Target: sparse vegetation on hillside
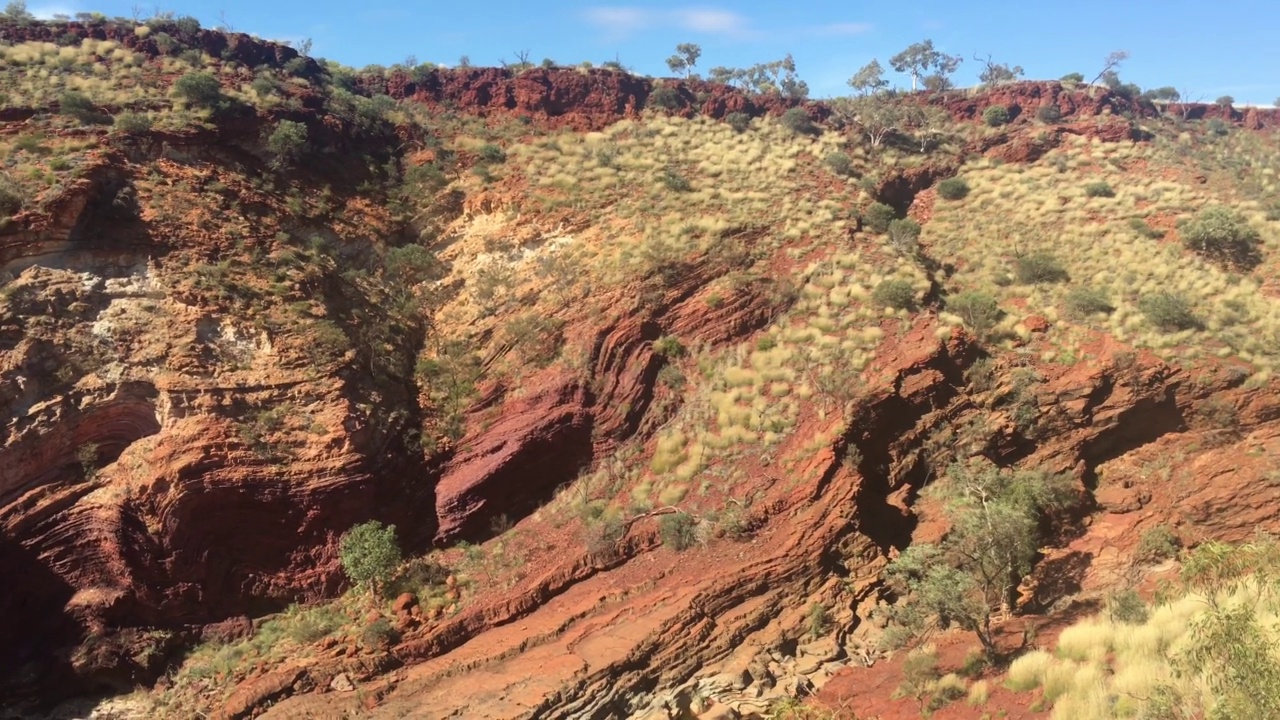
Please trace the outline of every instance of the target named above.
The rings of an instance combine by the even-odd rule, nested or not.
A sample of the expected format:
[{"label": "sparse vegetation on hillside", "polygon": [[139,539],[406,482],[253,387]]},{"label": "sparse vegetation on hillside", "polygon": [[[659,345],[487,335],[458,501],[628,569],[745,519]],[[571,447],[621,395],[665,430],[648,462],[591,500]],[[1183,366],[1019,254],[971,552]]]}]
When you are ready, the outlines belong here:
[{"label": "sparse vegetation on hillside", "polygon": [[[324,701],[358,696],[334,675],[339,662],[361,698],[383,697],[369,676],[402,636],[414,653],[503,625],[512,645],[483,661],[496,667],[593,632],[594,616],[552,617],[559,629],[518,630],[530,599],[600,597],[624,624],[632,602],[684,602],[704,589],[662,587],[776,561],[778,581],[800,604],[743,621],[763,637],[845,644],[868,591],[892,606],[885,642],[959,626],[984,647],[953,674],[926,645],[903,658],[900,693],[929,713],[965,697],[976,706],[1001,698],[995,633],[1047,541],[1092,542],[1085,515],[1145,486],[1110,474],[1160,443],[1235,443],[1265,422],[1265,385],[1280,360],[1280,302],[1272,299],[1280,218],[1275,142],[1213,107],[1214,123],[1178,117],[1170,87],[1139,94],[1109,57],[1099,87],[1000,89],[1000,106],[982,89],[950,88],[960,59],[918,42],[888,61],[923,94],[906,95],[873,60],[848,80],[855,97],[813,104],[791,57],[742,69],[716,67],[701,82],[702,48],[686,42],[666,62],[677,78],[622,77],[623,63],[535,66],[526,50],[499,69],[444,70],[415,60],[357,70],[237,38],[226,49],[194,19],[167,15],[125,24],[129,42],[83,39],[75,32],[0,46],[0,101],[17,120],[0,137],[0,225],[23,269],[32,246],[58,261],[0,275],[0,345],[18,354],[0,385],[29,416],[15,444],[136,391],[142,436],[69,446],[49,482],[79,483],[151,547],[166,548],[193,488],[212,482],[249,504],[295,492],[316,507],[272,514],[271,543],[234,545],[202,592],[245,592],[219,608],[281,607],[288,598],[340,586],[335,565],[315,562],[358,511],[390,512],[415,546],[439,532],[432,555],[403,560],[394,526],[361,522],[337,539],[338,560],[354,590],[329,604],[253,619],[250,637],[206,642],[167,671],[181,716],[216,713],[239,682],[260,682],[288,659],[313,672],[280,692],[334,683]],[[1085,688],[1107,688],[1109,707],[1201,706],[1207,689],[1243,718],[1271,684],[1268,625],[1241,621],[1231,598],[1194,634],[1160,635],[1171,612],[1113,592],[1101,617],[1063,635],[1054,653],[1029,653],[1009,666],[1008,686],[1084,719],[1099,702]],[[1163,494],[1123,521],[1154,528],[1121,554],[1137,571],[1193,556],[1203,535],[1191,517],[1167,527]],[[1077,448],[1101,387],[1122,417],[1159,436],[1164,425],[1128,411],[1173,391],[1187,426],[1130,450],[1109,425]],[[1173,690],[1125,676],[1150,671],[1149,645],[1244,673],[1203,676],[1181,689],[1177,671],[1154,670]],[[1078,469],[1107,442],[1117,456],[1083,474],[1093,496],[1072,514],[1076,482],[1025,466]],[[1010,84],[1024,71],[987,57],[979,71],[985,86]],[[905,546],[915,514],[948,530],[936,543]],[[130,587],[110,612],[167,613]],[[701,642],[676,612],[672,648]],[[1149,349],[1172,365],[1138,368],[1132,348]],[[42,438],[49,449],[84,438],[78,427]],[[1205,358],[1229,360],[1230,382],[1202,370]],[[462,79],[507,93],[479,103]],[[1183,493],[1187,479],[1164,472],[1161,493]],[[162,427],[150,426],[155,392],[166,393]],[[751,691],[806,686],[763,676]],[[582,88],[593,94],[591,108],[561,107]],[[18,2],[2,22],[38,23]],[[280,527],[306,547],[281,551]],[[821,533],[786,535],[802,517]]]}]

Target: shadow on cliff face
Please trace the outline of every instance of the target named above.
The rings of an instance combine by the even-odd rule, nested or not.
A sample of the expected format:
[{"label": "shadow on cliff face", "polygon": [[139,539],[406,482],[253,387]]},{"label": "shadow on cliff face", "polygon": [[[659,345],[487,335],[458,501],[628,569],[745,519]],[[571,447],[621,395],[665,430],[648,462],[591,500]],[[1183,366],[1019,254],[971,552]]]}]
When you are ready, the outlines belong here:
[{"label": "shadow on cliff face", "polygon": [[4,579],[6,588],[0,595],[0,647],[0,677],[4,678],[4,696],[16,700],[33,694],[41,687],[54,686],[72,677],[70,658],[51,653],[52,648],[67,646],[79,640],[82,634],[78,624],[62,611],[74,593],[74,589],[37,557],[33,551],[4,534],[0,534],[0,578]]}]

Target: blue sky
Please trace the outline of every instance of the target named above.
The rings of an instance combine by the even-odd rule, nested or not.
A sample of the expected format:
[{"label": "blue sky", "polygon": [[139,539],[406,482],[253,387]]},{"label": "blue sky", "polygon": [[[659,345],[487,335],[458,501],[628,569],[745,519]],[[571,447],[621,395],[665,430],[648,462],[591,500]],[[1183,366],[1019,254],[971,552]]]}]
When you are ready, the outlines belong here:
[{"label": "blue sky", "polygon": [[[525,49],[536,63],[548,57],[565,64],[615,59],[641,74],[668,75],[664,61],[678,42],[698,42],[704,51],[699,67],[742,66],[777,59],[790,52],[816,97],[846,93],[845,80],[872,57],[887,65],[887,58],[911,43],[930,37],[941,50],[967,58],[955,77],[958,85],[974,84],[979,67],[974,53],[1024,67],[1029,78],[1056,78],[1074,70],[1093,78],[1107,53],[1124,48],[1131,56],[1122,68],[1122,79],[1147,87],[1172,85],[1209,101],[1228,93],[1240,103],[1271,104],[1280,94],[1280,45],[1274,38],[1280,23],[1280,3],[1275,0],[1038,0],[936,1],[860,3],[830,0],[796,1],[611,3],[571,0],[555,3],[503,0],[440,2],[301,0],[170,0],[159,7],[199,18],[208,27],[223,19],[236,30],[279,39],[313,38],[313,55],[331,58],[348,65],[393,64],[413,55],[419,60],[453,65],[465,54],[475,65],[495,65]],[[144,17],[154,11],[155,2],[60,0],[27,0],[37,14],[94,10],[129,17],[135,4],[145,7]]]}]

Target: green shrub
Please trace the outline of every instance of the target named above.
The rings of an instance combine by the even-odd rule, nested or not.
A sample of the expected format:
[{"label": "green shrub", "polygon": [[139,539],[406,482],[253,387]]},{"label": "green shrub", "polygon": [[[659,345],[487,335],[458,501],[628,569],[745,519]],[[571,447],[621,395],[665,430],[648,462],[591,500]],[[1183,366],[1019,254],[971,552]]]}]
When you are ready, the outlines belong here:
[{"label": "green shrub", "polygon": [[1065,281],[1068,277],[1066,270],[1058,259],[1050,253],[1037,252],[1015,258],[1014,266],[1015,276],[1020,283],[1027,284],[1049,283]]},{"label": "green shrub", "polygon": [[174,22],[174,26],[180,31],[188,35],[192,35],[199,32],[201,28],[200,23],[197,18],[190,16],[183,16],[178,18]]},{"label": "green shrub", "polygon": [[174,82],[173,91],[178,97],[197,107],[214,108],[222,102],[223,98],[219,81],[215,76],[207,72],[196,71],[184,75]]},{"label": "green shrub", "polygon": [[725,120],[733,130],[740,133],[745,131],[750,127],[751,118],[748,114],[741,112],[733,112],[726,115]]},{"label": "green shrub", "polygon": [[368,650],[374,650],[385,649],[398,640],[399,634],[386,618],[380,617],[363,630],[360,637],[362,647]]},{"label": "green shrub", "polygon": [[1135,551],[1135,561],[1147,563],[1154,563],[1175,557],[1181,546],[1181,540],[1166,525],[1159,525],[1145,532],[1141,537]]},{"label": "green shrub", "polygon": [[1110,198],[1116,196],[1113,189],[1106,181],[1097,181],[1086,185],[1084,191],[1086,196],[1092,198]]},{"label": "green shrub", "polygon": [[354,526],[341,536],[339,547],[339,553],[342,566],[349,579],[356,585],[366,587],[375,595],[399,565],[401,556],[394,525],[386,526],[377,521],[370,521]]},{"label": "green shrub", "polygon": [[661,337],[653,343],[654,351],[658,354],[668,358],[677,358],[682,357],[687,353],[686,349],[679,339],[670,335]]},{"label": "green shrub", "polygon": [[970,188],[965,180],[957,177],[943,179],[938,185],[938,195],[944,199],[954,201],[963,199],[968,195]]},{"label": "green shrub", "polygon": [[659,534],[664,545],[678,551],[682,551],[694,545],[697,541],[696,532],[696,521],[689,513],[679,512],[671,514],[663,515],[659,522]]},{"label": "green shrub", "polygon": [[815,134],[817,130],[809,115],[803,108],[796,107],[788,110],[781,115],[781,122],[784,127],[798,134]]},{"label": "green shrub", "polygon": [[485,144],[480,147],[477,152],[478,157],[482,162],[500,164],[506,161],[507,155],[501,147],[493,144]]},{"label": "green shrub", "polygon": [[649,95],[647,105],[654,107],[667,110],[678,109],[682,103],[680,96],[677,90],[671,87],[661,86],[654,89]]},{"label": "green shrub", "polygon": [[83,93],[68,91],[59,96],[59,109],[61,114],[69,116],[84,124],[104,124],[110,122],[110,118],[99,112],[91,100]]},{"label": "green shrub", "polygon": [[1164,236],[1165,232],[1150,227],[1146,221],[1141,218],[1134,217],[1128,219],[1128,226],[1136,233],[1140,236],[1150,239],[1159,239]]},{"label": "green shrub", "polygon": [[0,175],[0,215],[9,216],[16,214],[22,207],[24,203],[24,199],[18,187],[10,181]]},{"label": "green shrub", "polygon": [[1085,80],[1084,75],[1078,72],[1073,72],[1065,75],[1060,78],[1060,82],[1065,84],[1076,85],[1084,82]]},{"label": "green shrub", "polygon": [[691,191],[692,187],[688,180],[681,174],[673,168],[666,168],[660,176],[660,182],[669,190],[676,192],[686,192]]},{"label": "green shrub", "polygon": [[827,155],[824,162],[829,169],[834,173],[841,176],[848,176],[853,174],[854,168],[853,161],[846,153],[837,151]]},{"label": "green shrub", "polygon": [[1149,616],[1148,608],[1139,595],[1132,588],[1114,593],[1108,597],[1106,603],[1106,612],[1112,621],[1125,624],[1140,625],[1146,622]]},{"label": "green shrub", "polygon": [[114,119],[114,127],[118,130],[127,134],[140,134],[150,131],[152,127],[152,122],[149,116],[141,114],[129,112],[118,114]]},{"label": "green shrub", "polygon": [[985,124],[992,127],[997,127],[1007,124],[1010,120],[1010,115],[1008,110],[1004,106],[998,105],[992,105],[985,109],[982,116]]},{"label": "green shrub", "polygon": [[890,225],[897,216],[893,208],[883,203],[872,203],[863,213],[862,218],[863,224],[869,231],[877,233],[883,233],[888,231]]},{"label": "green shrub", "polygon": [[1078,319],[1099,313],[1109,313],[1113,311],[1114,307],[1104,292],[1090,287],[1078,286],[1071,289],[1065,297],[1065,305],[1069,314]]},{"label": "green shrub", "polygon": [[820,637],[826,633],[830,627],[831,623],[829,615],[825,606],[821,603],[815,601],[811,603],[808,610],[807,621],[809,634],[811,638],[815,639]]},{"label": "green shrub", "polygon": [[872,300],[879,305],[889,307],[897,310],[912,309],[916,303],[915,290],[909,282],[899,279],[892,278],[881,281],[872,292]]},{"label": "green shrub", "polygon": [[962,319],[977,335],[984,335],[992,329],[999,320],[1001,312],[996,298],[986,293],[974,290],[970,290],[959,294],[949,300],[947,304],[947,309]]},{"label": "green shrub", "polygon": [[1261,243],[1260,234],[1243,215],[1223,206],[1211,206],[1203,209],[1192,219],[1181,225],[1179,231],[1184,245],[1189,249],[1213,259],[1228,263],[1249,266],[1256,265],[1260,259],[1258,249]]},{"label": "green shrub", "polygon": [[1057,105],[1048,104],[1050,105],[1042,105],[1037,111],[1037,118],[1041,121],[1047,124],[1055,124],[1061,121],[1062,117],[1061,111]]},{"label": "green shrub", "polygon": [[1167,291],[1162,291],[1141,297],[1138,302],[1138,308],[1156,328],[1166,331],[1176,331],[1196,328],[1200,324],[1188,300],[1182,295]]},{"label": "green shrub", "polygon": [[267,139],[266,146],[268,151],[273,157],[273,163],[278,166],[284,166],[292,163],[302,156],[307,147],[308,139],[307,127],[303,123],[286,120],[281,120]]},{"label": "green shrub", "polygon": [[1219,118],[1214,118],[1208,121],[1207,127],[1209,134],[1216,136],[1224,136],[1229,134],[1229,127],[1226,122]]},{"label": "green shrub", "polygon": [[887,232],[891,246],[900,252],[911,254],[917,251],[919,238],[922,229],[918,222],[909,218],[893,219],[889,224]]}]

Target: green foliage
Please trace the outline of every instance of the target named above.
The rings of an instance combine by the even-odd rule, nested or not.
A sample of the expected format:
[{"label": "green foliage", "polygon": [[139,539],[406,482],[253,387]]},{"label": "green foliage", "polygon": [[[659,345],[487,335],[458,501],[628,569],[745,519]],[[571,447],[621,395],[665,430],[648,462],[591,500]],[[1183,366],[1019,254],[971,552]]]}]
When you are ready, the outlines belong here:
[{"label": "green foliage", "polygon": [[815,639],[825,634],[830,627],[831,623],[826,607],[821,603],[815,601],[810,604],[807,614],[807,620],[808,632],[811,638]]},{"label": "green foliage", "polygon": [[923,713],[925,701],[939,675],[938,665],[939,663],[936,651],[932,646],[921,647],[908,652],[902,664],[902,683],[894,690],[893,697],[903,697],[917,700]]},{"label": "green foliage", "polygon": [[668,167],[663,170],[659,177],[660,181],[665,188],[673,192],[687,192],[693,189],[690,182],[680,173],[675,168]]},{"label": "green foliage", "polygon": [[996,298],[985,292],[973,290],[960,293],[947,302],[947,309],[958,316],[976,333],[981,336],[986,335],[996,324],[1001,316],[1001,312]]},{"label": "green foliage", "polygon": [[1086,184],[1084,190],[1086,197],[1095,198],[1110,198],[1116,196],[1113,189],[1106,181],[1097,181]]},{"label": "green foliage", "polygon": [[668,546],[677,551],[682,551],[691,547],[697,542],[696,526],[698,522],[689,514],[682,511],[670,514],[663,515],[659,521],[659,534],[664,546]]},{"label": "green foliage", "polygon": [[923,491],[942,501],[952,529],[939,544],[913,544],[886,568],[885,577],[902,600],[894,609],[895,620],[918,634],[936,625],[954,624],[976,634],[988,656],[994,656],[997,650],[991,628],[992,611],[1013,601],[1014,590],[1030,569],[1039,549],[1043,513],[1072,505],[1076,495],[1069,477],[1036,472],[1001,469],[982,460],[966,464],[954,464],[947,470],[946,477]]},{"label": "green foliage", "polygon": [[457,341],[442,343],[432,357],[421,358],[415,365],[415,378],[426,390],[431,403],[439,418],[442,436],[454,443],[463,436],[465,429],[465,412],[471,399],[477,392],[476,385],[483,372],[480,358],[471,351],[468,343]]},{"label": "green foliage", "polygon": [[666,86],[661,86],[654,89],[650,94],[646,104],[649,106],[666,110],[673,110],[677,109],[681,106],[682,102],[678,91],[674,88]]},{"label": "green foliage", "polygon": [[192,35],[200,31],[201,26],[197,18],[190,16],[182,16],[173,21],[173,25],[181,32],[188,35]]},{"label": "green foliage", "polygon": [[1015,258],[1014,273],[1019,282],[1025,284],[1032,284],[1061,282],[1069,279],[1066,270],[1058,259],[1052,254],[1045,252],[1037,252]]},{"label": "green foliage", "polygon": [[877,233],[883,233],[888,231],[890,225],[897,216],[893,208],[885,204],[876,202],[870,205],[862,214],[862,221],[867,230]]},{"label": "green foliage", "polygon": [[889,224],[887,230],[890,245],[900,252],[907,254],[914,254],[918,249],[918,240],[922,230],[918,222],[910,218],[893,219]]},{"label": "green foliage", "polygon": [[1225,136],[1229,134],[1229,127],[1226,122],[1219,118],[1211,118],[1207,124],[1208,133],[1213,136]]},{"label": "green foliage", "polygon": [[305,124],[281,119],[268,137],[266,143],[267,150],[273,157],[273,164],[278,167],[290,166],[305,153],[308,143],[308,132]]},{"label": "green foliage", "polygon": [[1061,83],[1073,85],[1084,83],[1085,79],[1083,74],[1078,72],[1073,72],[1065,75],[1060,78]]},{"label": "green foliage", "polygon": [[750,127],[751,118],[748,114],[741,112],[732,112],[725,116],[725,121],[729,124],[731,128],[740,133],[745,131]]},{"label": "green foliage", "polygon": [[883,78],[884,68],[877,60],[873,59],[848,80],[847,84],[861,95],[878,92],[887,87],[890,83]]},{"label": "green foliage", "polygon": [[962,178],[955,177],[942,180],[938,185],[938,195],[944,199],[953,201],[957,201],[966,197],[970,190],[968,183]]},{"label": "green foliage", "polygon": [[380,650],[388,647],[398,640],[399,634],[386,618],[380,617],[364,628],[360,636],[361,646],[368,650]]},{"label": "green foliage", "polygon": [[127,134],[142,134],[150,131],[152,127],[152,122],[149,116],[137,113],[125,112],[115,116],[114,121],[114,127],[118,130]]},{"label": "green foliage", "polygon": [[982,117],[985,124],[991,127],[997,127],[1007,124],[1010,120],[1010,115],[1008,109],[1000,105],[993,105],[986,108],[983,112]]},{"label": "green foliage", "polygon": [[87,443],[77,448],[76,456],[82,470],[84,479],[91,480],[95,478],[98,472],[99,452],[99,445],[95,443]]},{"label": "green foliage", "polygon": [[1166,525],[1159,525],[1143,533],[1135,550],[1135,560],[1144,563],[1154,563],[1175,557],[1181,546],[1181,540]]},{"label": "green foliage", "polygon": [[[1264,610],[1274,611],[1277,600],[1277,571],[1280,567],[1280,545],[1269,538],[1238,546],[1212,541],[1202,544],[1184,560],[1182,578],[1187,589],[1206,594],[1209,608],[1194,620],[1189,631],[1189,641],[1175,665],[1182,673],[1202,675],[1213,695],[1213,704],[1206,716],[1210,720],[1280,717],[1280,659],[1271,635],[1274,629],[1263,625],[1259,617]],[[1245,595],[1245,602],[1222,601],[1224,595],[1242,591]]]},{"label": "green foliage", "polygon": [[824,164],[834,173],[841,176],[849,176],[853,174],[854,168],[853,161],[846,153],[837,151],[828,154],[824,160]]},{"label": "green foliage", "polygon": [[1061,121],[1062,117],[1061,111],[1057,105],[1049,104],[1038,107],[1036,115],[1041,122],[1048,124],[1055,124]]},{"label": "green foliage", "polygon": [[384,277],[392,287],[406,288],[431,280],[442,267],[435,255],[420,245],[408,244],[389,249],[383,260]]},{"label": "green foliage", "polygon": [[5,19],[22,23],[33,22],[36,18],[28,9],[25,0],[12,0],[6,4],[3,14]]},{"label": "green foliage", "polygon": [[898,310],[908,310],[914,308],[916,304],[916,295],[913,286],[907,281],[890,277],[880,282],[873,291],[872,296],[873,301],[879,305],[888,307]]},{"label": "green foliage", "polygon": [[1138,308],[1155,327],[1164,331],[1178,331],[1196,328],[1201,324],[1194,312],[1191,304],[1183,295],[1168,291],[1159,291],[1141,297],[1138,301]]},{"label": "green foliage", "polygon": [[1105,607],[1107,615],[1113,622],[1135,625],[1140,625],[1146,622],[1149,616],[1147,605],[1134,589],[1127,589],[1112,594],[1107,598]]},{"label": "green foliage", "polygon": [[780,120],[783,126],[789,130],[797,134],[810,135],[817,133],[817,128],[814,124],[807,111],[799,107],[795,107],[790,109],[783,113]]},{"label": "green foliage", "polygon": [[1069,314],[1079,320],[1098,313],[1110,313],[1115,309],[1108,298],[1105,292],[1091,287],[1083,286],[1076,286],[1067,293],[1064,299],[1065,306]]},{"label": "green foliage", "polygon": [[82,93],[74,91],[68,91],[61,94],[59,98],[59,109],[61,114],[69,116],[84,124],[103,124],[110,123],[111,119],[99,111],[90,99]]},{"label": "green foliage", "polygon": [[912,90],[916,90],[918,80],[931,72],[935,86],[948,84],[945,79],[956,70],[961,62],[962,58],[945,54],[936,50],[931,39],[927,39],[921,42],[914,43],[889,59],[890,65],[895,71],[909,74],[912,79]]},{"label": "green foliage", "polygon": [[1260,234],[1243,215],[1224,206],[1215,205],[1204,208],[1193,218],[1180,226],[1179,232],[1186,247],[1211,259],[1229,264],[1251,267],[1260,263],[1259,248],[1261,244]]},{"label": "green foliage", "polygon": [[176,96],[196,107],[215,108],[223,102],[224,98],[217,77],[207,72],[195,71],[182,76],[174,82],[173,91]]},{"label": "green foliage", "polygon": [[520,359],[529,365],[536,367],[544,367],[551,363],[558,356],[563,338],[562,332],[564,321],[558,318],[532,313],[526,313],[509,320],[503,330],[504,339],[517,349]]},{"label": "green foliage", "polygon": [[482,162],[498,164],[504,163],[507,158],[506,152],[499,146],[492,144],[485,144],[480,147],[477,152],[479,158]]},{"label": "green foliage", "polygon": [[22,207],[25,201],[22,193],[19,187],[5,176],[0,175],[0,215],[7,216],[11,216],[17,213]]},{"label": "green foliage", "polygon": [[1149,239],[1159,239],[1163,237],[1165,233],[1149,226],[1146,221],[1141,218],[1134,217],[1128,219],[1128,224],[1131,229],[1140,236]]},{"label": "green foliage", "polygon": [[1219,96],[1215,101],[1215,104],[1224,108],[1231,108],[1235,101],[1233,97],[1229,95]]},{"label": "green foliage", "polygon": [[681,43],[676,46],[676,52],[666,60],[666,64],[673,73],[680,73],[688,76],[692,74],[693,69],[701,55],[701,49],[699,45],[691,43]]},{"label": "green foliage", "polygon": [[735,85],[745,90],[760,94],[774,94],[793,99],[803,99],[808,96],[809,89],[807,84],[796,75],[796,66],[793,57],[789,54],[780,60],[757,64],[745,69],[734,69],[721,66],[710,69],[708,79],[713,82]]},{"label": "green foliage", "polygon": [[377,594],[379,588],[389,579],[400,563],[401,556],[394,525],[386,526],[377,521],[369,521],[354,526],[341,536],[339,549],[340,559],[345,573],[354,584],[368,588],[371,594]]},{"label": "green foliage", "polygon": [[654,352],[667,358],[677,358],[682,357],[688,352],[679,339],[673,336],[664,336],[653,342]]}]

